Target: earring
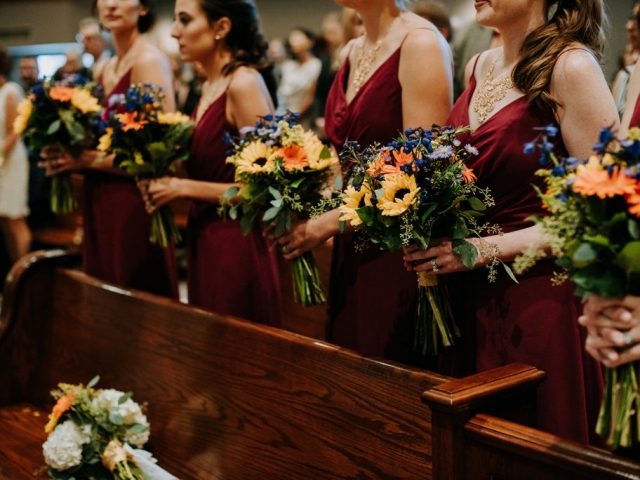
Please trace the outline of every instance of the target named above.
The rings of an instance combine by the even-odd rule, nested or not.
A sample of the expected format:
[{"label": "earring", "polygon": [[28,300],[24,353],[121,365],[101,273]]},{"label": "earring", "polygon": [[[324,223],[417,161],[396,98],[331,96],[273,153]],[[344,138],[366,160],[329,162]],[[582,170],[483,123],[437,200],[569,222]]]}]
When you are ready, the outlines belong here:
[{"label": "earring", "polygon": [[220,40],[221,38],[221,36],[220,35],[216,35],[215,38],[215,40]]}]

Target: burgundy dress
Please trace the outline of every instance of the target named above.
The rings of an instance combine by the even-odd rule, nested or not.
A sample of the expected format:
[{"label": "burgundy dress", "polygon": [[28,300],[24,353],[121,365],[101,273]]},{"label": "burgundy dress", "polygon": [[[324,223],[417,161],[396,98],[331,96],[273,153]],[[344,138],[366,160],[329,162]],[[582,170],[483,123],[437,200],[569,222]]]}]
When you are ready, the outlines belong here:
[{"label": "burgundy dress", "polygon": [[[355,251],[352,233],[335,236],[329,292],[329,325],[328,338],[332,343],[355,350],[366,355],[384,357],[404,363],[421,366],[428,360],[413,349],[414,329],[411,320],[417,292],[417,280],[415,272],[407,272],[403,265],[403,252],[388,253],[373,245],[361,254]],[[337,73],[329,93],[325,109],[326,133],[331,143],[340,151],[346,140],[357,140],[363,149],[375,142],[385,144],[397,137],[403,130],[402,103],[402,90],[398,78],[398,72],[401,48],[397,49],[358,91],[352,101],[348,104],[345,96],[350,66],[348,58]]]},{"label": "burgundy dress", "polygon": [[[247,236],[243,235],[239,221],[223,220],[217,213],[217,204],[195,201],[190,210],[187,237],[188,259],[188,283],[189,303],[208,310],[274,326],[281,326],[281,298],[277,258],[274,250],[269,248],[259,228],[254,228]],[[185,163],[190,178],[209,182],[232,183],[234,179],[234,166],[225,162],[228,148],[224,140],[225,134],[237,135],[236,129],[226,121],[226,92],[210,106],[201,118],[193,136],[190,159]]]},{"label": "burgundy dress", "polygon": [[[538,389],[537,421],[540,429],[584,443],[598,442],[594,432],[603,386],[600,365],[582,349],[587,333],[576,321],[582,310],[580,299],[574,295],[573,285],[568,281],[561,286],[552,286],[551,273],[559,268],[551,260],[541,263],[519,278],[517,285],[501,270],[495,283],[488,283],[486,270],[482,269],[447,276],[453,306],[464,310],[457,313],[466,320],[468,345],[457,348],[471,357],[471,370],[454,372],[463,375],[473,373],[473,359],[478,372],[515,362],[532,365],[546,372],[549,378]],[[486,221],[499,225],[507,233],[533,226],[527,217],[546,214],[532,184],[542,186],[542,179],[534,174],[540,167],[538,155],[523,154],[524,144],[531,141],[537,133],[532,128],[557,123],[551,109],[539,110],[521,97],[494,114],[466,139],[481,152],[469,164],[477,176],[479,185],[491,189],[497,205],[487,211]],[[468,125],[470,103],[477,81],[472,77],[470,85],[455,104],[448,121],[453,126]],[[556,139],[556,153],[565,154],[566,150],[559,133]]]},{"label": "burgundy dress", "polygon": [[[83,266],[86,273],[102,280],[128,288],[132,288],[174,298],[178,297],[176,261],[174,247],[160,248],[149,243],[151,216],[146,212],[141,194],[133,178],[110,173],[95,171],[87,171],[84,176],[83,219]],[[125,93],[130,86],[131,70],[120,79],[103,104],[108,105],[109,98],[114,95]]]},{"label": "burgundy dress", "polygon": [[629,128],[638,127],[640,127],[640,96],[639,96],[634,107],[634,110],[632,116],[630,120]]}]

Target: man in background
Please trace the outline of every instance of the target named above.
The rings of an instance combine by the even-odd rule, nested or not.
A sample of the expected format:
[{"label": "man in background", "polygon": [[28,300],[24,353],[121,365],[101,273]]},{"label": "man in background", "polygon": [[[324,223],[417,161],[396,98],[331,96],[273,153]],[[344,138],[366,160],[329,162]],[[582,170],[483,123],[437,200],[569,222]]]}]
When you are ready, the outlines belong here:
[{"label": "man in background", "polygon": [[39,70],[36,56],[26,56],[19,59],[19,72],[21,84],[26,94],[39,80]]},{"label": "man in background", "polygon": [[78,28],[78,33],[75,39],[84,46],[84,51],[93,57],[93,64],[90,69],[92,73],[111,57],[110,49],[108,47],[108,42],[107,38],[100,28],[98,20],[93,17],[87,17],[79,21]]}]

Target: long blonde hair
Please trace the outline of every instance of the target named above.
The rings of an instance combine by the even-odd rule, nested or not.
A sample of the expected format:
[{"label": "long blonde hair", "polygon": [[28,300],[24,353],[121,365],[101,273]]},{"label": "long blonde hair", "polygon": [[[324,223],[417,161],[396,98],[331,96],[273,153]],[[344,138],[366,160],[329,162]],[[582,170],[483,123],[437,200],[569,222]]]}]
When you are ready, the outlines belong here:
[{"label": "long blonde hair", "polygon": [[547,23],[537,28],[527,36],[521,50],[521,58],[513,71],[513,80],[517,88],[524,92],[529,102],[539,107],[550,107],[555,111],[559,104],[551,95],[549,89],[552,74],[559,55],[571,44],[580,43],[594,54],[601,61],[605,38],[602,25],[606,20],[602,0],[549,0],[548,6],[549,18]]}]

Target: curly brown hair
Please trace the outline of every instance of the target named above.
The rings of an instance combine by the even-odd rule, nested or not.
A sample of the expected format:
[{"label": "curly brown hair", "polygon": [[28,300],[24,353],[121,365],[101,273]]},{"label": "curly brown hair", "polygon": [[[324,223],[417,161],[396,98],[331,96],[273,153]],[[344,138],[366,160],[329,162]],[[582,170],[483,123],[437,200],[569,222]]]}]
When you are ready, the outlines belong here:
[{"label": "curly brown hair", "polygon": [[521,58],[514,70],[513,75],[514,84],[525,93],[529,102],[540,107],[550,107],[555,111],[559,104],[550,93],[549,88],[554,67],[560,54],[572,44],[579,43],[591,51],[597,59],[601,61],[605,38],[603,30],[603,24],[606,20],[603,5],[603,0],[549,0],[549,19],[547,23],[537,28],[527,36],[521,50]]}]

